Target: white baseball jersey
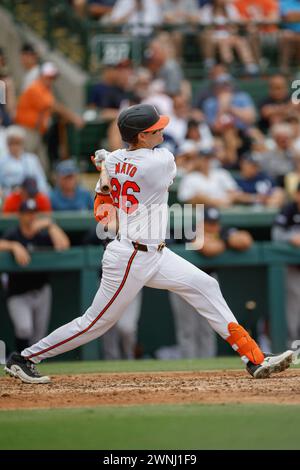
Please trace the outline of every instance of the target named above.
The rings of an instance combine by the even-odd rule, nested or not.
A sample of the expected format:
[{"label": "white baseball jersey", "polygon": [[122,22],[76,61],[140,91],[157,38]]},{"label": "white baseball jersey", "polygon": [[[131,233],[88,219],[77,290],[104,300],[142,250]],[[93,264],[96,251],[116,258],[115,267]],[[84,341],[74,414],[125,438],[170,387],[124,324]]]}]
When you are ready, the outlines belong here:
[{"label": "white baseball jersey", "polygon": [[111,194],[115,204],[119,209],[119,233],[121,237],[147,244],[158,244],[165,239],[168,220],[168,190],[176,174],[176,168],[174,156],[165,148],[151,150],[145,148],[131,151],[125,149],[121,149],[111,153],[104,162],[110,178],[112,189]]}]

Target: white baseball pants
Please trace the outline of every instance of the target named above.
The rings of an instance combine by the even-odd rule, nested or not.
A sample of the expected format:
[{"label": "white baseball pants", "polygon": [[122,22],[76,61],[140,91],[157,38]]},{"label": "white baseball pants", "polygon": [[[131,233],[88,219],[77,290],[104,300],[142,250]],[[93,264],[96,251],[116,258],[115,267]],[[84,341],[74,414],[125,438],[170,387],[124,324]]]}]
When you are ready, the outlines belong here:
[{"label": "white baseball pants", "polygon": [[120,241],[115,240],[108,245],[103,257],[102,264],[103,273],[101,283],[92,304],[82,316],[59,328],[32,346],[22,351],[22,355],[37,363],[44,359],[64,353],[101,336],[113,326],[143,286],[169,290],[178,294],[194,307],[197,312],[207,319],[214,330],[225,339],[229,336],[228,327],[229,322],[238,323],[222,295],[217,281],[196,267],[167,248],[159,252],[156,246],[150,246],[148,252],[138,251],[134,248],[130,240],[124,239]]}]

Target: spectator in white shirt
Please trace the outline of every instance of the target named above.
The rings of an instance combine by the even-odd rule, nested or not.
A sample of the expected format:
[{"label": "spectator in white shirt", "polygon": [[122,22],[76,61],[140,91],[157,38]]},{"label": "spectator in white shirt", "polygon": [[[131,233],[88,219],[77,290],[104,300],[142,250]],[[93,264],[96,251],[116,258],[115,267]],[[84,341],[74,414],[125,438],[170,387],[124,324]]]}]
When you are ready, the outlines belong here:
[{"label": "spectator in white shirt", "polygon": [[174,44],[169,40],[169,36],[165,34],[161,34],[160,36],[151,41],[148,48],[145,53],[146,61],[146,66],[155,79],[162,79],[165,83],[165,90],[169,95],[173,96],[181,92],[183,85],[183,72],[181,66],[175,58]]},{"label": "spectator in white shirt", "polygon": [[36,180],[39,192],[47,192],[49,190],[45,174],[40,163],[38,156],[34,154],[25,152],[24,148],[25,132],[20,126],[13,125],[8,127],[6,136],[7,140],[8,153],[4,157],[0,158],[0,186],[4,195],[6,196],[17,187],[20,187],[26,177],[32,177]]},{"label": "spectator in white shirt", "polygon": [[238,187],[235,181],[227,170],[213,167],[213,149],[209,151],[200,151],[194,166],[194,170],[182,178],[182,179],[179,185],[178,196],[180,202],[193,204],[204,204],[215,207],[221,208],[231,206],[238,198]]},{"label": "spectator in white shirt", "polygon": [[283,123],[277,123],[272,126],[270,130],[270,138],[265,139],[264,149],[257,153],[257,157],[262,165],[262,169],[270,176],[275,179],[282,188],[285,175],[289,172],[293,170],[294,165],[293,160],[296,150],[294,147],[294,130],[290,123],[281,122]]},{"label": "spectator in white shirt", "polygon": [[150,36],[153,30],[153,27],[162,23],[162,9],[160,0],[117,0],[117,1],[112,10],[110,15],[106,19],[107,23],[118,25],[126,25],[130,30],[132,34],[137,35]]},{"label": "spectator in white shirt", "polygon": [[187,139],[192,140],[195,142],[199,149],[207,148],[211,148],[213,144],[213,140],[211,132],[204,118],[203,114],[199,111],[191,108],[188,98],[184,94],[180,94],[173,97],[173,112],[170,116],[170,121],[165,130],[166,134],[172,137],[179,146]]}]

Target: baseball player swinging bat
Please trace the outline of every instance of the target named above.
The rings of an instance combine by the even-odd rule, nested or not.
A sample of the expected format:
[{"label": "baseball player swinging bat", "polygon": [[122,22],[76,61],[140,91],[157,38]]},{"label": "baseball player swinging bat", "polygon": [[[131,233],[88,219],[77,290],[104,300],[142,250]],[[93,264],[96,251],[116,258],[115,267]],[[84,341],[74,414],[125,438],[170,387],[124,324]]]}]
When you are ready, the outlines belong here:
[{"label": "baseball player swinging bat", "polygon": [[102,269],[103,273],[100,286],[91,305],[84,314],[54,331],[19,354],[13,353],[8,360],[5,369],[8,374],[28,383],[46,383],[50,381],[49,377],[40,375],[35,365],[42,360],[64,353],[101,336],[117,322],[127,307],[144,286],[152,288],[170,290],[178,294],[194,307],[196,312],[206,318],[211,326],[241,357],[246,366],[246,370],[255,378],[267,378],[272,374],[287,369],[293,361],[293,351],[289,350],[277,355],[265,354],[250,335],[238,322],[222,295],[218,282],[213,278],[165,246],[165,240],[168,221],[168,190],[176,174],[175,157],[165,148],[157,148],[163,141],[163,129],[168,125],[169,117],[160,115],[154,106],[142,104],[129,107],[121,112],[118,118],[118,127],[123,140],[128,143],[128,147],[109,153],[104,150],[97,151],[93,162],[100,170],[100,178],[96,188],[97,211],[104,202],[110,204],[118,211],[119,228],[117,237],[108,244],[102,259]]}]

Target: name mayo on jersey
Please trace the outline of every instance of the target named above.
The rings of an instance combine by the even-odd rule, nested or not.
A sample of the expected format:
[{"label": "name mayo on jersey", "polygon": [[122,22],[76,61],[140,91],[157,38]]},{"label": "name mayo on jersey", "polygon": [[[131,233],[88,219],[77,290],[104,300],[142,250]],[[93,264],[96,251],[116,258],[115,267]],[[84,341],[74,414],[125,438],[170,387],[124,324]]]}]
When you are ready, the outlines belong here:
[{"label": "name mayo on jersey", "polygon": [[120,173],[128,175],[132,177],[134,176],[137,170],[137,166],[136,168],[133,164],[124,162],[122,165],[120,162],[115,165],[115,174],[120,174]]},{"label": "name mayo on jersey", "polygon": [[122,237],[148,244],[155,244],[165,240],[168,221],[168,190],[176,174],[176,168],[174,156],[165,148],[158,149],[140,149],[132,151],[121,149],[111,153],[107,158],[105,164],[111,183],[112,188],[111,195],[118,210],[119,218],[119,231]]}]

